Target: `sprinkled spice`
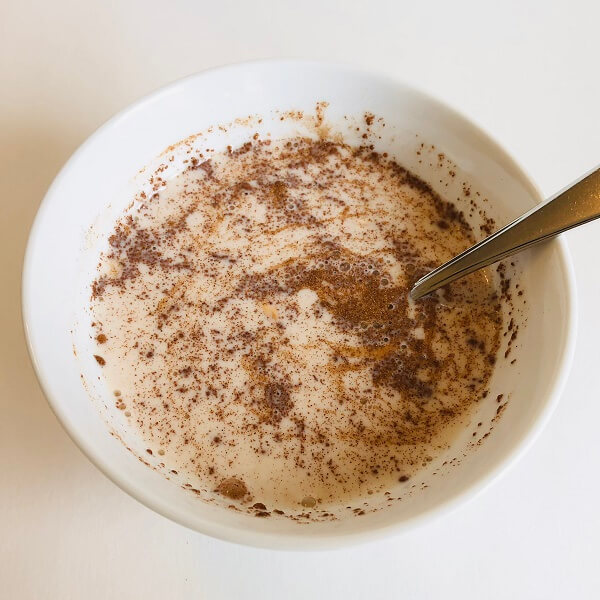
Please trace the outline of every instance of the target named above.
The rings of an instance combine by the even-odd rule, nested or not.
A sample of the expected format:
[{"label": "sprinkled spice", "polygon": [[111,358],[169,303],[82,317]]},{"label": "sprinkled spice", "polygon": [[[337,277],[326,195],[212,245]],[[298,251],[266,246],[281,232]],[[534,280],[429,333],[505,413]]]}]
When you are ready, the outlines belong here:
[{"label": "sprinkled spice", "polygon": [[216,490],[218,493],[228,498],[235,500],[239,500],[246,496],[248,492],[247,488],[244,482],[234,477],[230,477],[222,481],[219,485]]},{"label": "sprinkled spice", "polygon": [[[91,289],[93,316],[105,331],[96,335],[108,359],[94,355],[109,379],[116,368],[131,375],[116,382],[127,401],[127,414],[148,444],[152,443],[172,474],[182,473],[188,489],[203,497],[212,491],[263,518],[273,513],[303,520],[330,514],[316,508],[374,494],[408,480],[451,442],[457,420],[485,396],[501,342],[502,303],[510,300],[510,279],[499,269],[500,295],[481,273],[474,274],[415,304],[407,294],[415,279],[476,241],[463,213],[402,166],[368,146],[352,147],[335,141],[298,138],[278,141],[255,139],[222,155],[190,156],[187,171],[172,180],[158,182],[154,195],[143,196],[136,208],[117,223]],[[376,118],[367,112],[364,123],[371,128]],[[518,327],[512,320],[508,330],[516,335]],[[465,183],[464,196],[475,196]],[[311,510],[298,514],[298,505]]]}]

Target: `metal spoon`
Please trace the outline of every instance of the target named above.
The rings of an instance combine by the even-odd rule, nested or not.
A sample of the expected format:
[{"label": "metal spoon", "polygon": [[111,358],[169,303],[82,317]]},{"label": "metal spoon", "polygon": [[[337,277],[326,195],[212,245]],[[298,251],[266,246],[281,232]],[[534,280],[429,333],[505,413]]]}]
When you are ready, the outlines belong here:
[{"label": "metal spoon", "polygon": [[600,167],[596,168],[544,203],[532,209],[506,226],[419,279],[414,285],[410,293],[412,299],[418,299],[470,273],[522,251],[534,245],[552,238],[565,231],[586,223],[600,217]]}]

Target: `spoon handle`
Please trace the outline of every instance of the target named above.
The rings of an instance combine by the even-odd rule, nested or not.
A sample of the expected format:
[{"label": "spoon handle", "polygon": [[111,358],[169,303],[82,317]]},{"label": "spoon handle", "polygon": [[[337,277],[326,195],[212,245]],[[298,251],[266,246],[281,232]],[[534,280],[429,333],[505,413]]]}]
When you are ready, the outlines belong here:
[{"label": "spoon handle", "polygon": [[418,299],[474,271],[522,251],[531,246],[549,239],[565,231],[586,223],[600,217],[600,167],[596,168],[544,203],[535,207],[506,226],[473,246],[418,280],[414,285],[410,293],[412,299]]}]

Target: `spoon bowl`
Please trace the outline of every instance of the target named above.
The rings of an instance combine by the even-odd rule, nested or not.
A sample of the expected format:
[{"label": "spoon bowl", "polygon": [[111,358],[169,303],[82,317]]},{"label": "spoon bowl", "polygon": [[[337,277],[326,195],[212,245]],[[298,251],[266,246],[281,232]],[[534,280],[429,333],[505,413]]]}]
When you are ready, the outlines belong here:
[{"label": "spoon bowl", "polygon": [[600,217],[600,168],[595,168],[546,202],[539,206],[535,207],[500,230],[486,238],[421,278],[415,283],[410,293],[411,297],[416,300],[460,278],[510,256],[517,254],[535,245],[547,241],[568,230],[590,222]]}]

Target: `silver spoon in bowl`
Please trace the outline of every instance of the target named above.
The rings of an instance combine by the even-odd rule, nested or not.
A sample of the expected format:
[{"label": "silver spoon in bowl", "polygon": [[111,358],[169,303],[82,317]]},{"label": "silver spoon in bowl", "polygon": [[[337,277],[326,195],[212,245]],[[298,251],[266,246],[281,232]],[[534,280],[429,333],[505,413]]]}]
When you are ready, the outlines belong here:
[{"label": "silver spoon in bowl", "polygon": [[439,288],[473,272],[556,236],[561,233],[600,217],[600,167],[596,168],[544,203],[535,207],[506,226],[419,279],[411,289],[410,296],[416,300],[433,292]]}]

